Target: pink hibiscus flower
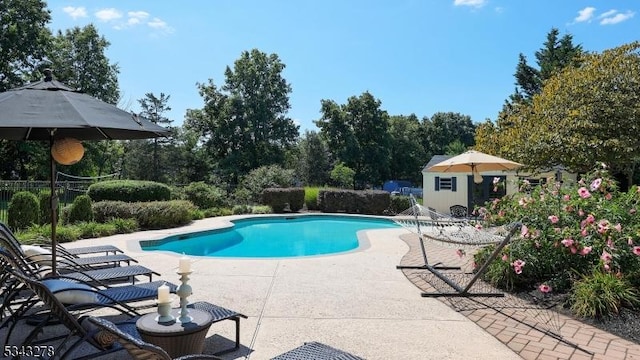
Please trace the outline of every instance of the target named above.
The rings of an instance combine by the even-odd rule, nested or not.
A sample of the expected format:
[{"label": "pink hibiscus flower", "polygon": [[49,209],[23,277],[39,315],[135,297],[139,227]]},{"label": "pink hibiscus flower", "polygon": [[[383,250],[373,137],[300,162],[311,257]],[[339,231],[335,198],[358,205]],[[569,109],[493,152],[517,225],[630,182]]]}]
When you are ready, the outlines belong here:
[{"label": "pink hibiscus flower", "polygon": [[592,191],[596,191],[600,186],[602,182],[602,180],[603,179],[599,178],[594,180],[593,181],[590,185],[590,190]]},{"label": "pink hibiscus flower", "polygon": [[600,257],[605,263],[609,263],[612,259],[612,255],[607,252],[608,251],[603,250],[603,252],[601,256]]},{"label": "pink hibiscus flower", "polygon": [[567,239],[563,239],[561,242],[565,247],[569,247],[573,245],[574,244],[574,240],[571,238],[565,238]]},{"label": "pink hibiscus flower", "polygon": [[554,215],[550,215],[548,218],[552,224],[556,224],[559,220],[558,216]]},{"label": "pink hibiscus flower", "polygon": [[589,191],[586,187],[582,187],[578,189],[578,193],[581,198],[586,199],[590,197],[591,197],[591,193]]},{"label": "pink hibiscus flower", "polygon": [[549,285],[545,284],[541,284],[539,287],[539,291],[543,293],[548,293],[552,291],[552,289]]},{"label": "pink hibiscus flower", "polygon": [[592,250],[592,247],[590,246],[586,246],[581,249],[579,254],[583,256],[585,256],[589,254]]},{"label": "pink hibiscus flower", "polygon": [[634,246],[632,250],[633,254],[640,256],[640,246]]}]

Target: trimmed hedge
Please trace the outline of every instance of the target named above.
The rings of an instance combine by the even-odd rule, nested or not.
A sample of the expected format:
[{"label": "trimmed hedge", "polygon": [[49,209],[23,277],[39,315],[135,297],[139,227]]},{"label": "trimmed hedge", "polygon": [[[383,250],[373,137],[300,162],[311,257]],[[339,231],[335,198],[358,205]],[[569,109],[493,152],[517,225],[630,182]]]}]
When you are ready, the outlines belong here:
[{"label": "trimmed hedge", "polygon": [[28,228],[30,226],[39,223],[40,213],[40,208],[39,201],[36,195],[28,191],[22,191],[14,194],[8,205],[8,226],[15,231],[16,230]]},{"label": "trimmed hedge", "polygon": [[225,191],[215,186],[209,185],[204,182],[194,182],[181,189],[184,194],[184,199],[188,200],[201,209],[216,208],[227,206],[227,195]]},{"label": "trimmed hedge", "polygon": [[94,203],[92,207],[96,222],[106,222],[115,219],[135,219],[138,223],[141,229],[158,229],[176,227],[188,224],[193,220],[193,214],[197,208],[191,202],[182,200],[142,202],[129,203],[121,201],[103,201]]},{"label": "trimmed hedge", "polygon": [[51,208],[50,204],[51,190],[44,190],[40,192],[37,195],[39,203],[39,224],[51,224]]},{"label": "trimmed hedge", "polygon": [[166,201],[170,200],[171,194],[171,190],[169,186],[161,183],[150,181],[126,180],[112,180],[110,181],[104,181],[93,184],[90,186],[87,193],[93,202],[106,201],[143,202],[152,201]]},{"label": "trimmed hedge", "polygon": [[282,213],[288,203],[291,212],[296,212],[303,208],[304,202],[305,190],[302,188],[268,188],[263,190],[261,199],[263,204],[270,206],[275,213]]},{"label": "trimmed hedge", "polygon": [[390,193],[380,190],[368,190],[362,191],[338,189],[323,189],[319,191],[318,200],[319,207],[322,212],[339,212],[354,213],[374,215],[383,215],[390,205]]},{"label": "trimmed hedge", "polygon": [[70,208],[67,220],[70,224],[82,222],[89,222],[93,221],[93,215],[91,198],[87,195],[78,195],[74,200]]}]

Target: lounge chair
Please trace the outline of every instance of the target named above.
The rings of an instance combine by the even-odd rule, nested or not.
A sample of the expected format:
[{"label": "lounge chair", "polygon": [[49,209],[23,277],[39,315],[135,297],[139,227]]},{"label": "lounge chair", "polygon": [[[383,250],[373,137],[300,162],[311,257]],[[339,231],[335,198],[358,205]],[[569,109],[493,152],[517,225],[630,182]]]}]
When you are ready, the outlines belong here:
[{"label": "lounge chair", "polygon": [[[106,256],[111,253],[115,254],[119,253],[123,253],[123,251],[116,247],[112,245],[100,245],[84,247],[72,248],[66,248],[59,244],[57,246],[57,250],[61,250],[66,252],[72,255],[79,255],[99,253],[105,253]],[[0,231],[10,234],[15,238],[7,225],[1,222],[0,223]]]},{"label": "lounge chair", "polygon": [[[56,259],[56,264],[59,265],[59,272],[64,274],[66,277],[88,282],[96,282],[103,285],[107,282],[114,282],[126,279],[131,279],[132,283],[135,283],[135,276],[148,276],[150,281],[152,281],[152,276],[160,274],[143,266],[138,265],[111,267],[107,268],[95,269],[85,265],[80,265],[72,259],[62,257]],[[42,276],[47,269],[44,265],[46,265],[46,259],[38,261],[32,261],[37,259],[32,259],[24,253],[21,247],[16,247],[10,239],[6,237],[4,233],[0,233],[0,247],[4,247],[7,252],[17,259],[21,259],[30,266],[33,272],[37,272]]]},{"label": "lounge chair", "polygon": [[[93,358],[103,353],[113,352],[123,349],[120,345],[113,346],[113,342],[102,344],[100,340],[105,338],[102,334],[89,327],[85,326],[86,316],[76,318],[42,282],[28,278],[11,269],[7,269],[19,281],[32,291],[45,306],[48,311],[45,318],[29,333],[19,346],[31,346],[42,343],[51,343],[54,339],[59,341],[60,337],[35,340],[50,318],[57,318],[68,330],[68,334],[64,336],[62,343],[57,343],[59,351],[56,356],[64,358],[65,356],[76,359]],[[236,312],[205,302],[193,303],[192,308],[209,311],[215,322],[227,319],[233,320],[245,316]],[[135,316],[114,325],[123,332],[128,333],[135,338],[140,338],[135,325],[138,316]],[[76,357],[73,353],[82,342],[87,342],[100,352],[100,354],[91,354],[84,357]],[[26,308],[19,314],[24,316]],[[235,339],[239,339],[238,333]]]},{"label": "lounge chair", "polygon": [[[66,259],[70,262],[77,266],[97,266],[120,265],[123,261],[128,265],[132,262],[137,262],[136,260],[124,254],[120,253],[116,254],[114,249],[122,251],[111,245],[103,245],[101,246],[96,246],[81,248],[75,253],[71,249],[67,249],[60,246],[57,247],[57,257]],[[4,244],[0,242],[1,245],[14,249],[14,252],[21,252],[19,251],[29,252],[28,256],[41,259],[50,260],[51,256],[51,252],[50,247],[42,246],[22,245],[6,225],[0,222],[0,235],[4,235]],[[94,254],[92,253],[105,252],[104,256],[80,257],[79,254]],[[29,251],[24,251],[25,246]]]},{"label": "lounge chair", "polygon": [[308,342],[303,345],[275,357],[270,360],[295,360],[299,359],[330,360],[363,360],[365,359],[357,356],[318,342]]},{"label": "lounge chair", "polygon": [[[38,273],[32,273],[25,263],[17,261],[15,257],[3,250],[0,250],[0,263],[7,271],[3,273],[9,277],[16,273],[35,281],[39,281],[49,289],[70,310],[104,307],[118,307],[129,313],[137,315],[137,310],[155,305],[150,305],[138,307],[131,306],[130,303],[139,302],[156,298],[158,287],[165,285],[169,287],[171,292],[175,292],[177,288],[175,284],[163,281],[148,282],[131,285],[115,286],[100,288],[94,284],[71,279],[63,275],[59,277],[40,278]],[[7,282],[5,291],[3,295],[9,294],[14,288],[16,284]],[[7,296],[6,300],[10,301],[15,300],[15,295],[11,299]]]}]

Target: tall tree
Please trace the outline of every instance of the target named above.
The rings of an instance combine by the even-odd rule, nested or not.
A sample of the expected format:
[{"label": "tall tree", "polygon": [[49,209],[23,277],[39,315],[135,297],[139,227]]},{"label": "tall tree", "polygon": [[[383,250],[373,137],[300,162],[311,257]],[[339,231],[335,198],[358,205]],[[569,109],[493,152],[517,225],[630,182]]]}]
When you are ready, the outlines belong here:
[{"label": "tall tree", "polygon": [[[0,5],[0,92],[22,85],[26,82],[45,56],[46,51],[50,43],[51,34],[46,24],[50,21],[50,13],[47,9],[45,1],[37,0],[1,0]],[[24,179],[38,171],[34,167],[37,163],[38,153],[44,153],[37,143],[17,141],[0,140],[0,156],[3,160],[0,164],[0,178],[7,179]]]},{"label": "tall tree", "polygon": [[[169,154],[174,151],[173,138],[155,138],[150,140],[143,140],[133,141],[128,144],[127,158],[125,162],[127,166],[127,171],[129,175],[139,179],[158,181],[168,181],[168,168],[172,164],[168,162]],[[172,109],[168,104],[170,96],[162,93],[158,96],[152,93],[146,93],[144,98],[138,100],[142,110],[140,115],[161,126],[170,128],[173,121],[166,117],[166,113]]]},{"label": "tall tree", "polygon": [[566,34],[560,38],[560,31],[556,28],[552,28],[548,34],[542,48],[535,52],[536,63],[538,67],[537,69],[529,65],[525,56],[520,52],[519,59],[514,76],[516,80],[516,91],[510,98],[510,103],[521,101],[530,101],[534,95],[540,93],[545,81],[557,72],[570,65],[577,66],[579,57],[583,52],[582,45],[573,45],[573,38],[571,34]]},{"label": "tall tree", "polygon": [[205,104],[202,109],[191,109],[187,111],[185,126],[200,132],[207,150],[219,164],[220,169],[226,169],[226,176],[232,182],[236,183],[239,177],[260,166],[283,163],[286,149],[293,145],[298,136],[298,126],[286,115],[290,108],[289,99],[291,87],[282,75],[285,66],[276,54],[268,55],[256,49],[242,53],[239,59],[235,61],[234,68],[227,67],[225,73],[225,84],[219,89],[210,78],[207,84],[198,84],[199,90]]},{"label": "tall tree", "polygon": [[427,163],[428,158],[421,141],[421,126],[420,121],[414,113],[408,116],[398,115],[390,117],[390,122],[389,133],[391,138],[390,155],[391,159],[390,166],[390,175],[391,179],[409,180],[415,183],[421,182],[422,175],[421,174],[422,167]]},{"label": "tall tree", "polygon": [[330,152],[326,143],[319,134],[313,131],[306,131],[298,145],[297,162],[296,166],[298,175],[304,184],[309,185],[323,185],[328,184],[330,177],[331,165]]},{"label": "tall tree", "polygon": [[353,96],[348,99],[347,104],[339,105],[331,100],[322,100],[321,112],[323,117],[315,122],[320,129],[322,135],[336,155],[336,160],[355,171],[355,181],[358,187],[370,185],[380,185],[388,178],[390,169],[390,151],[389,116],[386,111],[382,110],[380,100],[374,98],[368,91],[357,97]]},{"label": "tall tree", "polygon": [[597,162],[604,162],[613,170],[626,175],[626,180],[631,183],[635,169],[640,161],[637,151],[640,145],[637,135],[640,124],[640,41],[597,53],[584,55],[580,67],[567,67],[546,81],[541,93],[533,97],[531,104],[522,104],[506,118],[499,136],[492,139],[489,135],[483,141],[500,140],[501,148],[508,151],[513,159],[533,167],[544,168],[561,165],[578,172],[590,170]]},{"label": "tall tree", "polygon": [[470,116],[452,112],[437,112],[430,119],[426,118],[423,119],[423,130],[422,143],[425,151],[431,154],[445,154],[447,150],[447,146],[457,140],[458,140],[467,147],[473,146],[475,142],[474,138],[475,134],[475,126],[471,120]]},{"label": "tall tree", "polygon": [[514,75],[516,88],[514,94],[510,95],[498,116],[495,124],[487,122],[479,126],[476,136],[476,149],[482,151],[497,155],[517,159],[525,144],[513,145],[519,143],[515,141],[508,141],[504,139],[514,139],[520,136],[527,136],[513,129],[515,119],[525,119],[530,109],[528,107],[535,95],[540,94],[547,80],[567,67],[578,67],[584,54],[582,46],[574,44],[572,35],[566,34],[561,37],[558,29],[552,28],[547,35],[542,47],[535,52],[537,68],[529,65],[525,56],[521,53],[516,67],[516,71]]},{"label": "tall tree", "polygon": [[88,25],[82,28],[75,27],[64,32],[59,31],[53,40],[52,48],[48,55],[53,67],[55,77],[71,87],[79,89],[86,93],[111,104],[116,104],[120,97],[118,79],[119,68],[117,64],[110,63],[105,53],[110,44],[97,30],[94,25]]},{"label": "tall tree", "polygon": [[51,34],[46,25],[50,20],[50,13],[46,8],[46,3],[41,0],[1,0],[0,6],[0,92],[24,84],[30,75],[44,58],[50,43]]}]

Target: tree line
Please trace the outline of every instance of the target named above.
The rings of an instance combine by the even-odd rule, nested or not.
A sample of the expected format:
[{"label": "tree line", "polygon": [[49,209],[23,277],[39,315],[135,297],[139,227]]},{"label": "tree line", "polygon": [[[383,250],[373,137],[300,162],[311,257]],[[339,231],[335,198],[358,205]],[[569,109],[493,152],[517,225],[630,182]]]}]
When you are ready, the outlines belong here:
[{"label": "tree line", "polygon": [[[326,98],[320,101],[321,118],[314,121],[319,130],[300,133],[300,129],[288,115],[292,87],[282,75],[285,65],[276,54],[266,54],[257,49],[242,52],[232,66],[227,66],[222,84],[210,79],[197,85],[204,104],[201,108],[187,110],[182,126],[172,126],[173,120],[165,116],[170,109],[170,95],[148,93],[139,101],[142,116],[173,130],[169,138],[148,140],[85,142],[86,153],[83,161],[69,167],[61,167],[61,171],[72,175],[95,176],[118,172],[122,177],[174,183],[188,183],[198,181],[235,185],[252,170],[263,166],[276,165],[293,170],[300,185],[341,185],[361,188],[380,185],[387,179],[405,179],[420,183],[422,168],[433,154],[462,151],[473,144],[475,127],[469,116],[451,112],[438,114],[420,119],[415,115],[390,115],[383,109],[381,101],[368,92],[350,97],[344,104]],[[0,15],[7,26],[0,29],[0,57],[0,92],[42,78],[43,68],[54,68],[56,79],[109,103],[117,104],[120,96],[118,82],[119,67],[105,56],[105,52],[110,44],[92,25],[51,33],[46,26],[51,18],[44,1],[29,0],[27,7],[22,1],[10,0],[0,4]],[[46,145],[35,142],[1,141],[0,155],[4,160],[0,172],[2,179],[47,179]],[[352,171],[350,185],[339,174]]]},{"label": "tree line", "polygon": [[[421,183],[421,171],[432,155],[461,153],[470,147],[526,164],[533,169],[547,169],[558,165],[577,172],[587,171],[597,162],[603,162],[632,182],[637,164],[640,68],[639,43],[633,43],[599,53],[587,51],[574,43],[571,35],[561,35],[557,29],[551,29],[542,47],[535,53],[536,67],[521,53],[516,64],[514,93],[508,96],[495,121],[489,120],[475,124],[469,116],[454,112],[440,112],[420,118],[416,114],[400,115],[388,114],[381,101],[368,91],[343,99],[323,99],[319,101],[320,117],[314,121],[317,128],[300,134],[300,129],[288,115],[292,87],[282,74],[286,66],[276,54],[268,54],[256,49],[243,51],[234,63],[226,67],[222,81],[209,79],[197,85],[202,101],[202,107],[187,110],[181,126],[173,126],[175,119],[169,119],[170,94],[147,93],[139,102],[142,116],[172,129],[171,137],[151,140],[85,142],[86,156],[80,163],[60,169],[72,175],[93,176],[117,173],[124,178],[151,180],[179,184],[202,181],[233,186],[255,168],[274,165],[293,171],[299,185],[336,185],[359,188],[379,186],[387,179],[401,179]],[[92,24],[53,33],[46,27],[51,17],[43,0],[5,0],[0,5],[0,63],[0,92],[42,78],[43,68],[53,68],[57,79],[109,103],[117,104],[120,99],[118,82],[119,66],[104,55],[109,43]],[[36,142],[0,141],[0,178],[5,179],[47,179],[47,145]]]}]

